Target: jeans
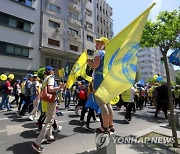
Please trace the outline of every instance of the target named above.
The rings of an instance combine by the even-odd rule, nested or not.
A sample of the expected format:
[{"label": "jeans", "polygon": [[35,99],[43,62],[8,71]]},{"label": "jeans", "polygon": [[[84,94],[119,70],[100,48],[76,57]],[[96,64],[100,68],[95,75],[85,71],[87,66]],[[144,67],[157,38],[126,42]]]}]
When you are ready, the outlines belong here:
[{"label": "jeans", "polygon": [[2,96],[1,104],[0,105],[0,109],[3,109],[3,107],[6,107],[8,111],[9,109],[10,111],[9,99],[9,95],[7,93],[3,93]]},{"label": "jeans", "polygon": [[71,96],[69,95],[65,95],[65,108],[68,108],[71,100]]}]

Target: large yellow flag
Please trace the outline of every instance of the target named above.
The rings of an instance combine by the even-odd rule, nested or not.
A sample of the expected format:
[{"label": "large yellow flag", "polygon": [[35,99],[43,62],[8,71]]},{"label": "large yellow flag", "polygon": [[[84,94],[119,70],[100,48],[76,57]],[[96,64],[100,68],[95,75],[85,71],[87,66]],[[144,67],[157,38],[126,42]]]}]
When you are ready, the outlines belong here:
[{"label": "large yellow flag", "polygon": [[131,88],[134,82],[136,73],[136,69],[137,59],[136,55],[138,50],[139,44],[147,18],[151,9],[155,4],[154,2],[148,9],[147,9],[138,17],[124,29],[113,38],[106,46],[105,51],[104,66],[103,73],[104,79],[100,86],[95,93],[95,95],[105,102],[108,102],[126,90]]},{"label": "large yellow flag", "polygon": [[68,77],[67,84],[67,88],[71,88],[71,87],[75,82],[78,77],[81,76],[85,79],[89,81],[92,81],[92,78],[86,75],[86,69],[87,65],[86,61],[88,57],[86,49],[81,55],[77,61],[74,65]]}]

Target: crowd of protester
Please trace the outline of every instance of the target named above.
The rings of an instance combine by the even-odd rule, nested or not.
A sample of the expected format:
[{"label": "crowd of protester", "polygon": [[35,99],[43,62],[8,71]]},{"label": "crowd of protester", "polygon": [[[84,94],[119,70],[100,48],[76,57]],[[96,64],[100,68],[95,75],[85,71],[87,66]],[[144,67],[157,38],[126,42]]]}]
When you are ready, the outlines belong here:
[{"label": "crowd of protester", "polygon": [[[87,108],[86,105],[89,96],[93,91],[92,84],[84,80],[78,81],[74,83],[71,89],[66,88],[66,81],[56,82],[54,78],[54,70],[51,66],[47,66],[45,70],[45,77],[44,81],[40,80],[36,74],[30,74],[25,78],[21,80],[16,80],[14,83],[9,77],[2,85],[1,92],[2,97],[0,105],[0,110],[4,110],[11,111],[11,105],[17,105],[17,113],[20,119],[21,118],[28,114],[29,119],[36,122],[35,123],[37,126],[37,132],[38,137],[32,146],[36,151],[40,152],[44,149],[40,146],[44,139],[49,143],[53,142],[55,140],[52,132],[60,132],[62,126],[58,126],[55,117],[55,113],[58,112],[58,106],[61,105],[61,102],[64,102],[64,109],[69,110],[71,106],[70,105],[72,102],[74,109],[75,113],[81,119],[79,119],[81,123],[85,123],[85,127],[87,130],[91,130],[90,124],[91,118],[95,121],[100,121],[102,126],[103,121],[100,112],[96,112],[95,108]],[[157,118],[160,111],[163,111],[166,119],[168,118],[167,112],[169,108],[168,102],[169,104],[168,90],[167,85],[158,83],[151,84],[147,83],[148,84],[142,85],[134,84],[131,88],[119,95],[119,102],[112,108],[119,110],[124,108],[125,112],[124,122],[129,124],[132,119],[132,113],[134,113],[138,110],[142,110],[146,106],[155,106],[156,111],[154,116]],[[40,99],[40,93],[45,83],[48,85],[51,92],[56,93],[56,103],[46,103]],[[173,103],[175,108],[180,109],[180,86],[176,85],[171,88],[173,99]],[[15,98],[9,103],[9,98],[12,94]],[[85,122],[85,115],[87,113],[87,119]]]}]

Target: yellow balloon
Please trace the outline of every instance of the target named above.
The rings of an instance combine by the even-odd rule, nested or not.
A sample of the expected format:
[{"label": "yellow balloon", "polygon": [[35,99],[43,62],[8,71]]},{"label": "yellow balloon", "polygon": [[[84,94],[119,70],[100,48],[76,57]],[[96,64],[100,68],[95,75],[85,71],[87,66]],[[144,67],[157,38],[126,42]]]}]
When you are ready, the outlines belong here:
[{"label": "yellow balloon", "polygon": [[154,79],[156,80],[158,77],[158,75],[154,75],[153,78]]},{"label": "yellow balloon", "polygon": [[109,102],[113,105],[114,105],[119,102],[119,98],[120,100],[119,96],[117,96],[112,100]]},{"label": "yellow balloon", "polygon": [[9,78],[13,80],[14,79],[14,75],[13,74],[9,74],[8,77]]},{"label": "yellow balloon", "polygon": [[0,77],[0,79],[4,81],[5,80],[7,79],[7,76],[4,74],[3,73]]}]

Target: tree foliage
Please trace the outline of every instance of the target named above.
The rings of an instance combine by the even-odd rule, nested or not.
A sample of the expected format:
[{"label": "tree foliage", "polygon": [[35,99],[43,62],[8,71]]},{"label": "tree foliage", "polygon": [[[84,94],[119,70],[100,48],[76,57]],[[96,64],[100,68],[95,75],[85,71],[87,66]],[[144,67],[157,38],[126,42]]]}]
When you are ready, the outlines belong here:
[{"label": "tree foliage", "polygon": [[180,85],[180,71],[178,72],[176,72],[176,84],[179,85]]},{"label": "tree foliage", "polygon": [[171,85],[169,69],[167,59],[167,53],[169,49],[179,49],[180,47],[180,7],[179,10],[175,10],[171,12],[166,12],[168,11],[162,12],[157,16],[157,17],[155,22],[149,21],[146,23],[145,28],[143,32],[142,38],[140,44],[141,47],[155,47],[159,46],[161,52],[163,57],[162,58],[163,61],[165,66],[167,79],[168,89],[169,101],[170,115],[170,119],[172,123],[172,134],[175,139],[175,141],[173,144],[173,146],[177,148],[178,146],[178,142],[176,128],[175,124],[174,111],[172,98]]},{"label": "tree foliage", "polygon": [[180,48],[180,11],[180,7],[179,10],[175,10],[171,12],[166,12],[168,11],[162,12],[157,16],[157,17],[155,22],[149,21],[147,21],[140,43],[141,47],[154,47],[159,46],[161,51],[164,52],[161,54],[167,54],[167,51],[170,49],[175,49]]},{"label": "tree foliage", "polygon": [[37,74],[40,79],[43,80],[44,78],[44,74],[45,68],[43,68],[45,67],[39,68],[37,72],[34,73]]}]

